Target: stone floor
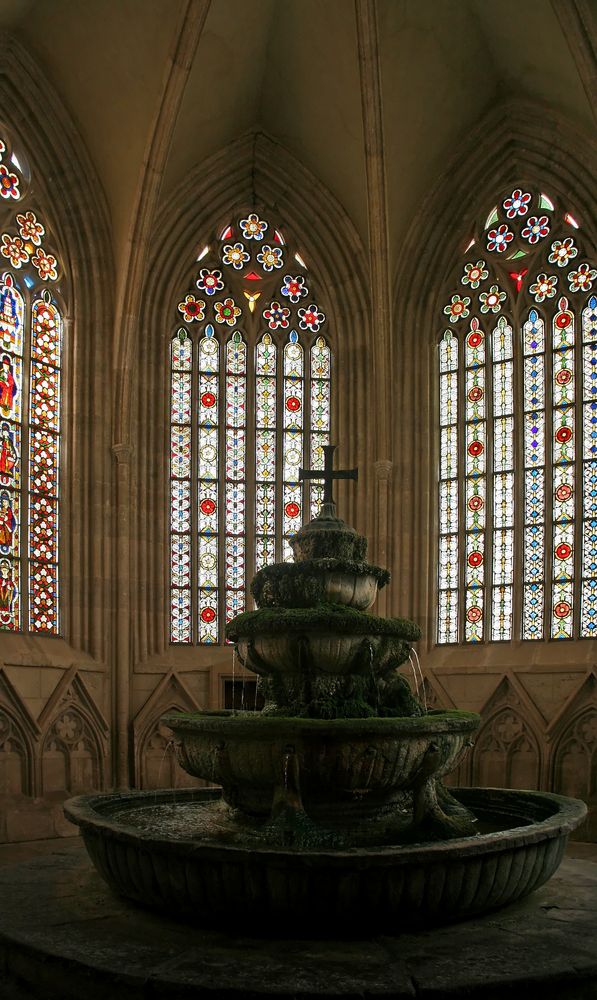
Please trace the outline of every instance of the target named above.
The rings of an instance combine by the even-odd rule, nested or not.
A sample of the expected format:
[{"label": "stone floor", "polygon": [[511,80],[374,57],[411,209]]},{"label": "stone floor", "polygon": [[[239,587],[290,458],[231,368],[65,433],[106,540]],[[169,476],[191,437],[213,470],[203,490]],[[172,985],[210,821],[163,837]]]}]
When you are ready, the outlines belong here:
[{"label": "stone floor", "polygon": [[525,1000],[534,995],[546,1000],[587,1000],[597,998],[597,844],[572,843],[562,867],[546,885],[516,904],[476,919],[415,934],[383,935],[351,941],[278,938],[263,940],[246,932],[230,934],[180,922],[173,918],[136,907],[111,893],[90,865],[79,837],[0,846],[0,1000],[179,1000],[198,998],[309,1000],[323,996],[332,1000],[483,1000]]}]

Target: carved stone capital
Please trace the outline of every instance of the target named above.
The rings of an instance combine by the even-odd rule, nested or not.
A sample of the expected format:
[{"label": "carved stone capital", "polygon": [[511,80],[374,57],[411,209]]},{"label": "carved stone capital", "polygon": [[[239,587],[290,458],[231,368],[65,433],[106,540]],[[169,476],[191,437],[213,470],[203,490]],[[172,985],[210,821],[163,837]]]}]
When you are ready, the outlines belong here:
[{"label": "carved stone capital", "polygon": [[112,446],[112,453],[116,459],[117,463],[120,465],[127,465],[130,463],[133,451],[132,445],[124,443],[119,443]]},{"label": "carved stone capital", "polygon": [[393,467],[393,463],[389,460],[381,460],[374,463],[376,478],[380,481],[388,481],[391,479]]}]

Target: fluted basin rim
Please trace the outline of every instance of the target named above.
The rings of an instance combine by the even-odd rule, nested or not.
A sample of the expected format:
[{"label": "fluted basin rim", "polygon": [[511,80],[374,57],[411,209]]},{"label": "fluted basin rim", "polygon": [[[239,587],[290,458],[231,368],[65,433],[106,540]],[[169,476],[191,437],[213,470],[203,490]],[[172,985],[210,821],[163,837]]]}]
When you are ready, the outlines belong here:
[{"label": "fluted basin rim", "polygon": [[[368,847],[364,848],[296,850],[286,847],[263,847],[251,845],[250,849],[234,844],[213,844],[201,839],[167,839],[132,828],[120,819],[112,817],[128,805],[132,807],[201,801],[217,801],[221,796],[220,788],[173,789],[91,794],[69,799],[64,805],[65,816],[83,830],[133,843],[141,842],[167,852],[191,855],[199,851],[204,859],[236,858],[248,852],[273,861],[291,857],[298,863],[303,859],[320,858],[330,865],[344,867],[348,858],[369,865],[391,865],[438,861],[444,857],[454,860],[494,853],[498,848],[513,849],[567,834],[577,826],[587,814],[586,804],[580,800],[545,792],[473,787],[450,789],[464,805],[509,817],[516,813],[524,820],[523,808],[527,806],[531,814],[538,809],[554,809],[544,819],[488,833],[433,843]],[[484,807],[479,799],[488,801]]]},{"label": "fluted basin rim", "polygon": [[169,713],[161,717],[161,722],[174,730],[189,732],[197,731],[218,733],[230,737],[268,739],[272,738],[285,739],[290,745],[294,738],[316,736],[321,739],[327,736],[330,740],[370,737],[416,738],[437,733],[452,733],[472,732],[478,728],[480,720],[478,713],[455,711],[439,712],[416,717],[371,717],[359,719],[315,719],[266,715],[253,712],[233,712],[229,710],[215,712]]}]

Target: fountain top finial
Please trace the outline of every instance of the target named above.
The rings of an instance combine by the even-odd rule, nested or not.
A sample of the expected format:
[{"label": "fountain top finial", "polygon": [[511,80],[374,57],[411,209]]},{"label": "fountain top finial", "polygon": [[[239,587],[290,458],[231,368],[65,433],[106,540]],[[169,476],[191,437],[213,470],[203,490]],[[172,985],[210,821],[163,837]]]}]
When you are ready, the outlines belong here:
[{"label": "fountain top finial", "polygon": [[[324,492],[320,517],[336,517],[335,504],[332,493],[333,479],[358,479],[358,469],[354,468],[350,470],[333,470],[333,460],[334,452],[337,446],[333,444],[323,445],[324,457],[324,470],[307,470],[299,467],[299,482],[307,479],[324,481]],[[333,510],[326,511],[326,507]]]},{"label": "fountain top finial", "polygon": [[334,558],[344,560],[361,561],[365,558],[367,547],[367,540],[337,516],[335,503],[332,494],[333,481],[337,479],[358,479],[358,470],[333,470],[333,456],[337,445],[323,445],[325,459],[323,470],[311,470],[299,469],[299,480],[324,480],[324,494],[319,515],[303,526],[290,541],[296,562],[320,558]]}]

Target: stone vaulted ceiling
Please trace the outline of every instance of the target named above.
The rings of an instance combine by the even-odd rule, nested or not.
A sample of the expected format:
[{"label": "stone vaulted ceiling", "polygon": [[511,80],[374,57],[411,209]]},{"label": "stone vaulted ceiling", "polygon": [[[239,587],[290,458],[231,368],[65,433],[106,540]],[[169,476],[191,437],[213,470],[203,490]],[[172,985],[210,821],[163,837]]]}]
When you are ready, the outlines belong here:
[{"label": "stone vaulted ceiling", "polygon": [[[160,174],[155,206],[197,165],[249,130],[262,130],[276,138],[314,173],[340,202],[365,242],[367,238],[367,180],[361,97],[357,13],[351,0],[189,0],[0,0],[0,27],[14,34],[59,92],[88,148],[110,208],[117,280],[125,280],[129,240],[133,240],[139,196],[148,169]],[[556,109],[582,130],[594,131],[590,94],[595,72],[575,51],[565,22],[576,19],[585,29],[584,47],[591,49],[591,3],[582,0],[381,0],[377,3],[390,256],[394,258],[418,206],[472,126],[501,98],[528,100]],[[170,117],[166,148],[152,146],[152,130],[161,106],[163,118]],[[181,73],[173,96],[168,94],[172,55]],[[199,42],[184,46],[194,29]]]}]

